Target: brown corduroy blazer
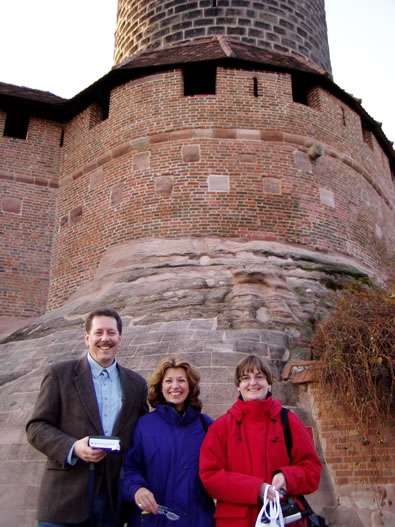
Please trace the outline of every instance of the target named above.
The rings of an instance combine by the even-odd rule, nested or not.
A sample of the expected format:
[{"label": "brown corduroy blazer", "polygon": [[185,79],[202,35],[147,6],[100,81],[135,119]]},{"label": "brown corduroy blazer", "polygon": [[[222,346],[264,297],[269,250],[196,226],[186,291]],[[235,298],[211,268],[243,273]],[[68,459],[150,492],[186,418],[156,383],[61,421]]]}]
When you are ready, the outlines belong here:
[{"label": "brown corduroy blazer", "polygon": [[[88,495],[89,477],[89,463],[79,460],[73,467],[66,463],[67,454],[75,441],[89,435],[103,435],[102,427],[89,364],[86,357],[83,359],[57,363],[48,368],[43,379],[37,401],[31,418],[26,425],[27,438],[31,445],[47,456],[47,460],[39,494],[37,518],[42,521],[65,523],[78,523],[86,520],[89,515],[89,499]],[[148,412],[146,380],[138,374],[118,364],[119,373],[122,390],[122,406],[113,430],[113,435],[120,437],[123,452],[129,447],[136,422],[138,418]],[[95,466],[95,494],[99,491],[103,478],[106,478],[113,510],[115,510],[116,488],[123,457],[120,453],[108,453],[106,458]]]}]

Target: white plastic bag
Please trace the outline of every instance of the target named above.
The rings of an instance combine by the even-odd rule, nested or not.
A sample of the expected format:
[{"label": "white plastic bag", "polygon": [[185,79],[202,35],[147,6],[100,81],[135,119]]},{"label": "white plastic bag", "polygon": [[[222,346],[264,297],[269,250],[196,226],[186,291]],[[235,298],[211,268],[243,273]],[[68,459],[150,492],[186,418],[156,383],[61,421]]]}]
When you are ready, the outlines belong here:
[{"label": "white plastic bag", "polygon": [[280,497],[279,492],[275,490],[275,500],[269,500],[267,496],[268,491],[270,487],[268,484],[265,488],[264,494],[263,505],[258,515],[255,525],[255,527],[284,527],[284,523],[282,511],[280,503]]}]

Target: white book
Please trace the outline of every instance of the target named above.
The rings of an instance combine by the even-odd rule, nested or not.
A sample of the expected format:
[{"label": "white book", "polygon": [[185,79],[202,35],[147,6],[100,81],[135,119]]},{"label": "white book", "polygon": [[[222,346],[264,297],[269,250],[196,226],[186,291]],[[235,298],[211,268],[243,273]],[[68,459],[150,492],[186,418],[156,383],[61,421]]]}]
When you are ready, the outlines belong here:
[{"label": "white book", "polygon": [[120,441],[119,437],[109,436],[90,436],[89,438],[88,445],[92,448],[107,450],[114,452],[118,452],[121,450]]}]

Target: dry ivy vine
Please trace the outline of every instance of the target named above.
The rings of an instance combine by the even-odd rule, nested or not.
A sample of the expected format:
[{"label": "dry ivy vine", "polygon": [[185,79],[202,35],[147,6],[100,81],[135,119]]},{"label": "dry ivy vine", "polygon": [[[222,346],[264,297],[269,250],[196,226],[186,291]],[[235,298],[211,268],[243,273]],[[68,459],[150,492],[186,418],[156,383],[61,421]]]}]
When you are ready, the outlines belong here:
[{"label": "dry ivy vine", "polygon": [[359,283],[344,291],[338,299],[334,310],[328,320],[318,323],[311,344],[312,357],[317,360],[314,370],[317,379],[324,390],[331,395],[332,399],[343,405],[354,418],[365,440],[375,432],[381,439],[393,420],[395,406],[394,402],[395,336],[395,289],[393,284],[386,288],[368,287]]}]

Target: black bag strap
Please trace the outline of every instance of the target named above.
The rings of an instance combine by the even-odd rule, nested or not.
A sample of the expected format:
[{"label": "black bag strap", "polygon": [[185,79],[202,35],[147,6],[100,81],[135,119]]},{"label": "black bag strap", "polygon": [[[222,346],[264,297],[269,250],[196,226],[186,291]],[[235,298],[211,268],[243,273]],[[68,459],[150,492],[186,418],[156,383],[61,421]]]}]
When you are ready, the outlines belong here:
[{"label": "black bag strap", "polygon": [[282,407],[280,413],[281,420],[284,431],[284,438],[286,443],[287,451],[289,458],[289,464],[292,465],[292,447],[293,443],[292,438],[289,422],[288,414],[290,410],[287,408]]},{"label": "black bag strap", "polygon": [[[318,515],[314,513],[306,499],[303,495],[297,495],[298,498],[304,508],[303,515],[307,517],[308,527],[327,527],[326,521],[323,517]],[[284,438],[286,443],[287,451],[289,458],[289,462],[291,466],[292,463],[292,447],[293,443],[292,436],[289,423],[289,419],[288,414],[290,410],[287,408],[282,407],[280,413],[281,420],[284,431]]]}]

